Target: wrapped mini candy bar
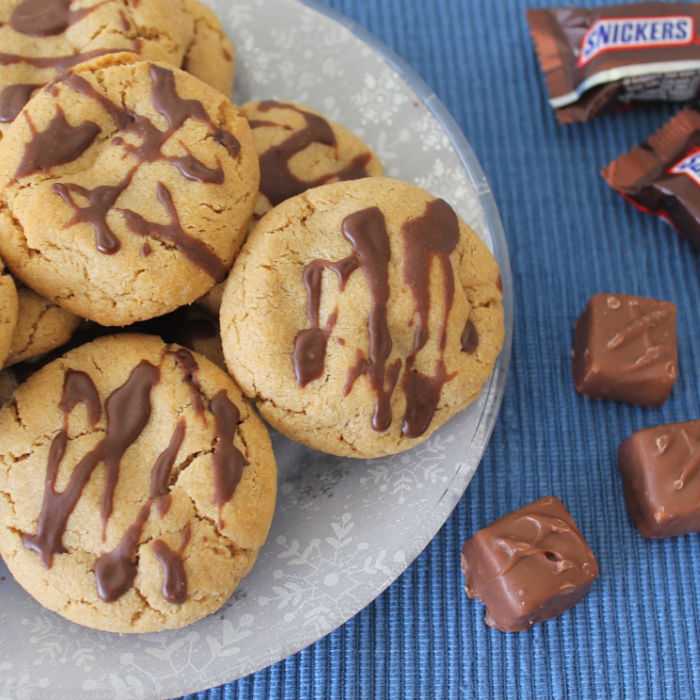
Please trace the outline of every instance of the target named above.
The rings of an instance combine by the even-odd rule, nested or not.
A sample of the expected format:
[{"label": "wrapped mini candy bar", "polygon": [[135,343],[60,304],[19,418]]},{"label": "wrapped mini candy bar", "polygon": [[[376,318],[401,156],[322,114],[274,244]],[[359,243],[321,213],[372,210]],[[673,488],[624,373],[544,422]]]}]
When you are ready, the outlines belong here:
[{"label": "wrapped mini candy bar", "polygon": [[672,224],[691,244],[700,250],[700,105],[693,105],[684,109],[647,140],[612,162],[602,170],[602,175],[611,187],[619,192],[641,210],[660,216]]},{"label": "wrapped mini candy bar", "polygon": [[688,101],[700,96],[700,4],[687,2],[639,2],[628,4],[594,8],[567,7],[530,10],[527,14],[530,30],[549,93],[549,101],[561,123],[584,121],[606,111],[637,101]]}]

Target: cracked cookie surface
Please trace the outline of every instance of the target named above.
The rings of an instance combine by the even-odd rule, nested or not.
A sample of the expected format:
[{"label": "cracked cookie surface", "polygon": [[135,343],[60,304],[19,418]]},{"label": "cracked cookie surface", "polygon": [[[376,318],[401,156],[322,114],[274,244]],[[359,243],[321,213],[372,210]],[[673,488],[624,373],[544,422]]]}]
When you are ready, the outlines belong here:
[{"label": "cracked cookie surface", "polygon": [[4,57],[0,67],[0,133],[4,131],[35,91],[55,78],[60,72],[81,61],[112,51],[132,51],[145,60],[165,61],[175,67],[184,69],[228,95],[231,91],[234,71],[234,51],[213,11],[196,0],[85,0],[0,0],[0,49]]},{"label": "cracked cookie surface", "polygon": [[197,299],[224,277],[246,233],[257,193],[259,168],[248,123],[228,99],[189,74],[162,64],[139,61],[133,54],[107,55],[79,65],[33,97],[0,144],[0,251],[5,251],[7,265],[22,282],[68,311],[107,326],[124,325],[157,316]]},{"label": "cracked cookie surface", "polygon": [[247,395],[255,399],[261,413],[277,430],[313,448],[343,456],[374,457],[398,452],[424,441],[434,430],[476,398],[491,372],[504,338],[501,282],[497,263],[477,234],[461,221],[447,203],[410,184],[386,178],[369,178],[321,186],[285,201],[266,214],[250,234],[226,282],[220,315],[223,349],[229,369]]},{"label": "cracked cookie surface", "polygon": [[252,565],[267,535],[276,498],[276,466],[266,428],[228,375],[201,356],[152,336],[128,334],[102,338],[73,350],[38,371],[17,389],[11,401],[0,413],[0,552],[17,582],[46,607],[81,625],[117,632],[142,632],[181,627],[213,612],[225,602]]}]

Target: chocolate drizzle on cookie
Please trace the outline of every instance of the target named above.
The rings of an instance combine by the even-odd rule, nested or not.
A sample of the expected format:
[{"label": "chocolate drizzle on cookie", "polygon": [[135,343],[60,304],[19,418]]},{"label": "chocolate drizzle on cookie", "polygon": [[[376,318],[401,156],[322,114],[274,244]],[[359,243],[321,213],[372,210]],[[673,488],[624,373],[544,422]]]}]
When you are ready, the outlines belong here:
[{"label": "chocolate drizzle on cookie", "polygon": [[191,537],[191,529],[188,523],[182,534],[181,544],[177,551],[173,551],[164,541],[159,539],[154,541],[151,548],[154,556],[159,562],[163,570],[163,583],[161,591],[164,599],[171,603],[179,605],[185,602],[187,595],[187,579],[182,554]]},{"label": "chocolate drizzle on cookie", "polygon": [[[0,52],[0,65],[10,65],[19,63],[23,63],[39,69],[54,69],[59,72],[65,71],[81,62],[94,58],[112,53],[118,53],[126,49],[96,49],[87,52],[77,53],[62,56],[46,57],[48,56],[34,57],[26,56],[18,54],[11,54]],[[135,48],[134,52],[139,53]]]},{"label": "chocolate drizzle on cookie", "polygon": [[[63,33],[71,26],[106,3],[97,3],[89,7],[71,9],[72,0],[23,0],[13,10],[8,24],[13,30],[26,36],[39,37],[53,37]],[[127,49],[97,49],[63,56],[27,56],[16,54],[0,53],[0,65],[23,63],[40,70],[53,69],[60,73],[81,62],[99,56]],[[39,84],[17,84],[6,87],[0,95],[0,122],[12,122],[29,99],[33,91],[43,85]],[[135,40],[131,49],[134,53],[139,53],[139,44]]]},{"label": "chocolate drizzle on cookie", "polygon": [[40,171],[48,171],[54,166],[72,162],[81,156],[91,145],[100,132],[100,127],[93,122],[86,120],[75,126],[71,125],[66,119],[62,110],[59,106],[56,112],[44,130],[38,132],[32,122],[27,118],[32,134],[32,138],[25,146],[23,157],[18,166],[14,176],[15,180]]},{"label": "chocolate drizzle on cookie", "polygon": [[[404,436],[412,438],[419,437],[427,430],[436,409],[443,385],[455,375],[447,375],[443,356],[447,340],[447,322],[454,298],[455,284],[450,255],[456,248],[460,236],[458,219],[453,209],[443,199],[436,199],[427,203],[423,216],[408,221],[402,227],[404,246],[404,280],[413,294],[418,322],[414,336],[413,348],[406,360],[406,371],[401,382],[407,404],[402,429]],[[426,345],[429,335],[429,316],[431,304],[430,283],[432,266],[435,259],[442,269],[443,293],[443,315],[438,345],[440,355],[434,375],[426,375],[416,369],[415,364],[418,353]]]},{"label": "chocolate drizzle on cookie", "polygon": [[304,280],[307,291],[307,314],[311,327],[297,334],[292,357],[298,384],[303,387],[310,381],[321,376],[323,372],[327,342],[337,317],[337,308],[331,315],[325,329],[320,329],[319,314],[323,268],[332,269],[338,276],[340,291],[344,290],[347,280],[355,269],[362,269],[372,297],[372,306],[369,318],[369,359],[358,349],[356,364],[349,370],[345,394],[349,394],[357,378],[366,375],[377,397],[372,423],[373,428],[378,431],[385,431],[391,423],[390,399],[396,385],[402,362],[398,358],[388,368],[386,363],[392,348],[392,341],[387,319],[387,304],[389,296],[388,268],[391,252],[383,214],[378,207],[370,207],[345,217],[342,224],[342,232],[353,248],[352,255],[336,263],[323,260],[312,261],[304,268]]},{"label": "chocolate drizzle on cookie", "polygon": [[[51,444],[46,476],[43,502],[36,535],[23,535],[25,546],[39,553],[46,568],[51,568],[54,553],[65,552],[62,539],[68,520],[76,505],[87,482],[98,465],[104,463],[106,471],[101,510],[104,537],[107,521],[113,509],[113,494],[117,482],[121,458],[129,446],[137,439],[149,420],[151,411],[150,394],[152,388],[159,379],[159,369],[146,361],[142,361],[131,373],[128,380],[105,400],[106,429],[104,438],[80,460],[73,470],[66,488],[61,493],[55,490],[57,474],[67,446],[67,427],[60,431]],[[59,406],[67,417],[66,409],[70,410],[82,399],[89,407],[94,405],[96,390],[92,391],[89,384],[95,384],[82,372],[79,380],[69,373],[64,382],[63,397]]]},{"label": "chocolate drizzle on cookie", "polygon": [[[115,53],[121,51],[113,49],[97,49],[86,52],[54,57],[32,57],[16,54],[0,53],[0,65],[11,65],[21,63],[31,66],[40,70],[53,69],[60,73],[84,61],[111,53]],[[14,119],[29,100],[34,90],[44,86],[41,84],[17,84],[6,87],[0,95],[0,108],[2,115],[1,122],[10,122]],[[132,50],[136,53],[139,53],[138,47],[134,46]]]},{"label": "chocolate drizzle on cookie", "polygon": [[[214,444],[212,459],[214,489],[212,501],[219,508],[219,528],[225,525],[221,516],[223,506],[232,499],[243,473],[243,468],[249,464],[234,442],[240,420],[240,412],[233,402],[229,399],[226,391],[222,389],[209,401],[208,409],[214,418]],[[168,351],[182,375],[183,382],[188,386],[193,408],[205,424],[208,424],[203,401],[204,396],[201,385],[197,377],[199,367],[193,354],[186,348],[179,348],[174,351]]]},{"label": "chocolate drizzle on cookie", "polygon": [[41,37],[52,36],[63,33],[68,27],[81,19],[105,3],[99,3],[90,7],[74,10],[70,10],[71,0],[24,0],[16,6],[10,17],[9,25],[16,31],[25,35]]},{"label": "chocolate drizzle on cookie", "polygon": [[[323,269],[333,269],[339,277],[341,292],[354,269],[362,269],[372,300],[368,321],[369,341],[368,357],[358,348],[355,364],[349,368],[344,394],[349,395],[358,377],[366,376],[376,396],[372,427],[379,432],[387,430],[392,422],[391,399],[401,374],[402,361],[399,357],[389,364],[393,345],[387,311],[390,293],[389,268],[391,249],[384,216],[378,207],[370,207],[348,215],[342,222],[342,233],[354,249],[350,256],[336,263],[317,259],[305,266],[303,275],[307,293],[307,315],[310,327],[299,332],[296,337],[292,357],[298,385],[302,387],[323,374],[327,343],[337,319],[337,307],[324,328],[320,328],[319,315]],[[423,215],[406,222],[402,228],[404,248],[404,280],[414,299],[417,320],[412,349],[406,360],[401,386],[406,399],[406,409],[401,432],[408,438],[420,437],[428,428],[438,405],[443,385],[455,376],[447,372],[443,356],[447,343],[447,324],[455,293],[454,274],[450,257],[459,242],[460,233],[457,216],[446,202],[438,198],[427,204]],[[443,286],[442,322],[437,343],[439,358],[433,374],[425,374],[416,368],[417,355],[428,343],[431,302],[431,273],[435,260],[441,269]],[[461,339],[464,352],[474,352],[479,341],[474,325],[467,323]]]},{"label": "chocolate drizzle on cookie", "polygon": [[177,423],[168,446],[158,457],[151,471],[151,481],[149,493],[149,499],[155,502],[161,516],[165,515],[169,509],[171,501],[169,486],[170,475],[178,452],[184,438],[186,426],[184,419],[180,419]]},{"label": "chocolate drizzle on cookie", "polygon": [[144,525],[150,513],[151,504],[149,500],[140,510],[135,521],[128,527],[116,548],[109,552],[100,556],[95,562],[94,573],[99,597],[106,602],[115,602],[131,588],[137,572],[137,563],[134,559]]},{"label": "chocolate drizzle on cookie", "polygon": [[102,555],[97,559],[94,570],[98,594],[105,602],[114,602],[130,589],[137,572],[137,564],[135,557],[144,526],[149,517],[152,505],[156,503],[161,517],[167,512],[170,504],[169,484],[170,474],[185,434],[185,422],[181,419],[176,426],[168,446],[158,457],[151,471],[151,482],[148,501],[141,507],[134,522],[128,527],[115,549]]},{"label": "chocolate drizzle on cookie", "polygon": [[311,328],[302,330],[297,334],[292,355],[297,383],[302,387],[323,374],[328,339],[337,319],[337,309],[329,316],[325,328],[320,328],[320,310],[323,269],[332,270],[337,276],[340,290],[343,291],[348,278],[360,264],[355,254],[335,263],[318,259],[305,266],[303,277],[304,284],[307,291],[307,314]]},{"label": "chocolate drizzle on cookie", "polygon": [[[106,469],[101,505],[102,538],[106,540],[106,528],[113,509],[113,499],[123,455],[136,442],[151,418],[151,393],[160,379],[161,369],[144,359],[131,372],[126,382],[112,392],[104,402],[106,420],[105,435],[74,467],[63,491],[56,491],[57,475],[67,449],[69,416],[79,404],[84,404],[90,426],[95,427],[103,413],[97,388],[87,373],[70,369],[66,371],[59,408],[63,415],[64,425],[50,444],[43,501],[36,535],[24,534],[22,538],[24,546],[38,553],[45,567],[51,568],[54,554],[67,552],[62,542],[66,527],[87,483],[101,463]],[[168,513],[171,502],[170,488],[175,463],[186,434],[186,420],[180,417],[173,430],[169,443],[156,459],[151,470],[148,497],[114,549],[99,556],[95,563],[94,571],[98,594],[106,602],[116,601],[132,587],[139,563],[137,553],[144,527],[155,504],[161,518]],[[211,501],[219,508],[219,527],[224,527],[221,510],[233,497],[248,462],[234,443],[240,419],[239,411],[222,388],[210,401],[208,408],[214,419],[214,436],[211,457],[214,488]],[[164,570],[163,597],[170,602],[181,605],[185,600],[187,587],[182,554],[192,535],[188,524],[183,531],[181,546],[174,551],[162,540],[153,541],[152,550]],[[204,413],[201,389],[196,376],[198,364],[189,350],[182,348],[163,353],[163,358],[172,357],[191,393],[195,410]]]},{"label": "chocolate drizzle on cookie", "polygon": [[169,220],[167,224],[162,224],[150,221],[130,209],[119,209],[125,218],[128,228],[134,233],[140,236],[153,238],[159,241],[172,245],[197,266],[218,282],[224,279],[227,269],[222,260],[204,243],[199,239],[189,235],[182,227],[170,191],[163,183],[159,182],[157,186],[157,196],[167,213]]},{"label": "chocolate drizzle on cookie", "polygon": [[223,528],[225,524],[221,516],[223,506],[232,499],[243,472],[243,468],[249,464],[241,452],[234,444],[234,440],[240,418],[239,410],[228,397],[225,390],[220,390],[211,400],[209,408],[215,419],[215,444],[212,460],[214,471],[214,487],[213,502],[219,507],[219,527]]},{"label": "chocolate drizzle on cookie", "polygon": [[175,361],[176,365],[182,374],[183,380],[189,389],[192,405],[196,413],[203,419],[206,425],[206,416],[204,411],[204,407],[202,389],[197,376],[198,365],[193,355],[188,349],[183,347],[171,353]]},{"label": "chocolate drizzle on cookie", "polygon": [[68,416],[79,403],[85,403],[88,421],[90,425],[94,427],[102,416],[102,407],[97,390],[90,376],[84,372],[68,369],[65,376],[63,394],[58,408],[64,415],[64,420],[67,428]]},{"label": "chocolate drizzle on cookie", "polygon": [[[152,83],[151,97],[154,107],[166,120],[168,128],[163,132],[150,120],[116,104],[100,92],[86,79],[75,73],[70,73],[58,79],[52,89],[56,90],[61,83],[75,92],[96,101],[113,119],[120,133],[134,135],[139,144],[127,143],[120,134],[111,140],[139,161],[119,183],[90,189],[74,183],[55,183],[51,190],[62,198],[76,212],[66,225],[82,222],[90,224],[95,232],[97,249],[104,254],[114,254],[120,250],[121,243],[106,219],[124,190],[128,187],[140,164],[162,160],[171,162],[185,178],[202,183],[219,184],[224,183],[224,173],[219,160],[216,167],[211,167],[200,161],[181,143],[186,155],[168,157],[161,152],[164,145],[190,118],[204,123],[211,129],[213,140],[222,145],[233,159],[240,154],[240,144],[233,134],[217,126],[197,99],[182,99],[177,93],[173,71],[151,64],[149,71]],[[199,239],[188,234],[181,226],[169,187],[159,181],[156,195],[170,217],[167,225],[149,221],[130,209],[116,209],[124,216],[128,228],[137,235],[150,237],[175,247],[192,262],[219,282],[225,276],[226,268],[222,260]],[[46,161],[46,144],[61,135],[71,136],[86,149],[101,129],[91,122],[83,122],[95,131],[89,143],[86,125],[74,136],[63,123],[52,123],[46,131],[35,134],[25,148],[25,155],[14,178],[60,163],[70,162],[72,152],[78,157],[77,147],[61,155],[62,161]],[[74,194],[87,200],[87,205],[81,207]],[[63,115],[60,109],[55,120]]]},{"label": "chocolate drizzle on cookie", "polygon": [[358,348],[356,363],[349,371],[344,395],[349,394],[356,379],[365,374],[376,396],[376,402],[372,420],[373,429],[380,432],[387,430],[392,422],[391,399],[399,374],[402,362],[398,358],[387,367],[387,362],[393,346],[387,315],[387,305],[390,294],[388,271],[391,250],[384,217],[379,207],[371,207],[346,216],[342,223],[342,233],[352,245],[366,279],[372,299],[368,322],[369,328],[369,355],[368,359]]},{"label": "chocolate drizzle on cookie", "polygon": [[193,99],[182,99],[176,91],[174,72],[157,65],[152,65],[149,70],[153,82],[152,97],[154,106],[158,112],[166,118],[169,128],[168,137],[182,126],[188,118],[194,118],[206,124],[212,128],[214,135],[214,140],[224,146],[228,150],[230,157],[237,158],[240,152],[240,142],[229,132],[216,126],[200,101]]},{"label": "chocolate drizzle on cookie", "polygon": [[[87,223],[94,229],[96,246],[99,251],[106,254],[116,253],[121,247],[121,243],[115,235],[107,222],[107,216],[122,192],[128,187],[136,170],[135,166],[127,174],[118,185],[108,186],[101,186],[91,189],[72,183],[53,183],[52,192],[61,196],[64,201],[74,209],[75,214],[68,222],[68,226],[82,222]],[[87,200],[87,206],[80,206],[73,197],[74,193]]]},{"label": "chocolate drizzle on cookie", "polygon": [[96,89],[89,81],[75,73],[70,73],[58,80],[75,92],[95,100],[113,119],[119,131],[136,136],[141,142],[137,145],[127,143],[119,136],[114,142],[124,144],[125,150],[142,162],[151,162],[163,160],[173,163],[185,178],[198,182],[216,184],[223,182],[224,175],[219,163],[217,168],[208,167],[189,153],[185,156],[167,156],[162,153],[163,146],[190,118],[203,122],[212,130],[213,140],[223,146],[233,159],[240,155],[240,143],[234,135],[215,124],[199,100],[181,98],[177,93],[173,71],[151,64],[149,71],[152,83],[151,97],[154,108],[166,119],[169,128],[162,132],[150,120],[124,107],[119,106]]},{"label": "chocolate drizzle on cookie", "polygon": [[[275,109],[282,109],[297,112],[303,116],[306,124],[304,128],[295,131],[281,143],[271,147],[259,156],[260,170],[260,190],[274,206],[291,197],[332,180],[350,180],[368,176],[366,166],[371,157],[369,153],[360,154],[345,168],[321,176],[313,180],[307,181],[296,177],[291,171],[289,165],[292,158],[314,143],[337,148],[335,135],[328,121],[322,117],[302,109],[292,104],[267,100],[259,103],[257,110],[265,112]],[[250,120],[250,125],[252,129],[271,126],[288,130],[288,126],[278,124],[271,120]]]},{"label": "chocolate drizzle on cookie", "polygon": [[0,123],[8,123],[14,121],[35,90],[42,86],[39,84],[15,84],[5,87],[0,93]]}]

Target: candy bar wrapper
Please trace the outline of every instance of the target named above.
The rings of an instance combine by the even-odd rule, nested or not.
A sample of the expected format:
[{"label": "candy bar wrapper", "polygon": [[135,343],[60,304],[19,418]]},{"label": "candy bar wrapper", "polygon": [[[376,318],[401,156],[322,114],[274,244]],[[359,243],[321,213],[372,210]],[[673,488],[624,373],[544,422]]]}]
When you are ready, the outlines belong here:
[{"label": "candy bar wrapper", "polygon": [[695,104],[682,110],[646,141],[603,168],[602,175],[611,187],[619,192],[641,210],[660,216],[669,222],[698,249],[700,249],[700,104]]},{"label": "candy bar wrapper", "polygon": [[601,113],[638,101],[673,101],[686,102],[700,96],[700,4],[687,2],[638,2],[629,4],[595,8],[566,7],[529,10],[527,16],[533,41],[549,94],[549,101],[560,123],[585,121]]}]

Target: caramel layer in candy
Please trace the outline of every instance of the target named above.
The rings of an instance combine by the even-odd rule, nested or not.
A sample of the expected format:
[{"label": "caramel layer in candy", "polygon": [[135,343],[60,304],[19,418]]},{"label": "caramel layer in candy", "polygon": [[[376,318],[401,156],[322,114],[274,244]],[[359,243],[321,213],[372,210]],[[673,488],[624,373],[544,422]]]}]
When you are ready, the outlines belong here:
[{"label": "caramel layer in candy", "polygon": [[576,389],[584,396],[595,399],[609,399],[653,407],[662,405],[670,393],[677,378],[676,306],[669,302],[628,295],[598,294],[591,297],[584,311],[576,322],[574,329],[573,376]]},{"label": "caramel layer in candy", "polygon": [[618,459],[626,500],[631,517],[639,530],[645,537],[654,538],[666,537],[700,531],[700,420],[658,426],[638,431],[618,447]]},{"label": "caramel layer in candy", "polygon": [[685,2],[638,2],[595,8],[567,7],[533,9],[526,13],[541,69],[544,74],[551,105],[561,123],[584,121],[601,113],[632,102],[657,100],[672,101],[688,101],[700,95],[700,57],[697,52],[700,34],[700,4]]},{"label": "caramel layer in candy", "polygon": [[661,217],[673,225],[693,246],[700,249],[700,106],[686,107],[647,140],[612,162],[601,171],[607,183],[641,210]]},{"label": "caramel layer in candy", "polygon": [[466,592],[470,597],[480,599],[486,606],[485,620],[488,625],[504,631],[520,631],[529,629],[534,623],[550,619],[573,607],[588,590],[598,575],[598,567],[593,554],[562,502],[554,497],[546,497],[499,519],[477,533],[463,545],[462,566],[466,579]]}]

